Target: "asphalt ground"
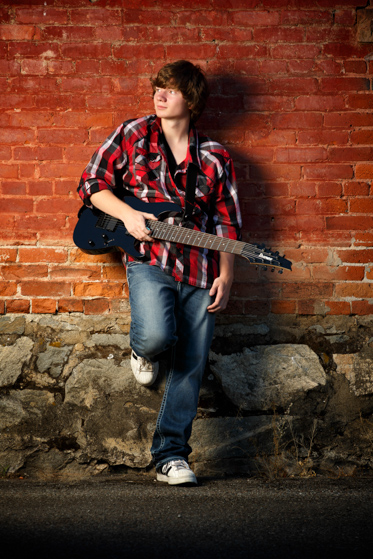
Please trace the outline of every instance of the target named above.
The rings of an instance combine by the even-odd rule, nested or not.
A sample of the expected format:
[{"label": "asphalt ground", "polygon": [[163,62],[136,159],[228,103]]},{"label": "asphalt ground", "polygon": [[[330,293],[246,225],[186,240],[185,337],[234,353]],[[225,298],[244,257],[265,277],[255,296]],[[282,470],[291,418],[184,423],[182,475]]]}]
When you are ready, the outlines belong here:
[{"label": "asphalt ground", "polygon": [[339,478],[284,479],[269,482],[258,478],[223,479],[201,478],[198,487],[172,487],[155,481],[150,477],[133,475],[96,478],[82,481],[37,481],[13,479],[0,479],[0,555],[5,559],[33,554],[38,559],[109,558],[170,558],[177,559],[218,558],[311,559],[351,557],[371,557],[373,546],[373,478]]}]

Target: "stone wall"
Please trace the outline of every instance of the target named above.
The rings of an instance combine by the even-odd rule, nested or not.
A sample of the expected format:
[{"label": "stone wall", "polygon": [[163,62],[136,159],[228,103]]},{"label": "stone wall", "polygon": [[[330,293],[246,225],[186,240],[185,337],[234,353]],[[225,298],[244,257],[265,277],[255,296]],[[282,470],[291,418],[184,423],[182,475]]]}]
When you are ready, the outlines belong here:
[{"label": "stone wall", "polygon": [[[373,320],[366,317],[298,317],[274,315],[266,319],[254,318],[240,324],[222,322],[217,326],[201,393],[191,441],[193,452],[190,458],[197,473],[201,475],[247,474],[284,475],[342,475],[361,474],[372,471],[373,414]],[[149,449],[164,385],[164,374],[151,389],[139,386],[131,375],[128,316],[85,316],[78,313],[61,315],[7,315],[0,318],[0,475],[61,476],[88,476],[105,472],[150,471],[152,467]]]}]

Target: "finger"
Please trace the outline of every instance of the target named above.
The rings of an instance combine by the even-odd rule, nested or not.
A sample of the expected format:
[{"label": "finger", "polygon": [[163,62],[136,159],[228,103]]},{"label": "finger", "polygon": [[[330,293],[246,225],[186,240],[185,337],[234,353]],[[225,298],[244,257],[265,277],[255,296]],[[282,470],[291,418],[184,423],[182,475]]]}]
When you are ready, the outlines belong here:
[{"label": "finger", "polygon": [[153,215],[155,214],[151,214],[145,212],[142,214],[146,219],[157,220],[157,218]]}]

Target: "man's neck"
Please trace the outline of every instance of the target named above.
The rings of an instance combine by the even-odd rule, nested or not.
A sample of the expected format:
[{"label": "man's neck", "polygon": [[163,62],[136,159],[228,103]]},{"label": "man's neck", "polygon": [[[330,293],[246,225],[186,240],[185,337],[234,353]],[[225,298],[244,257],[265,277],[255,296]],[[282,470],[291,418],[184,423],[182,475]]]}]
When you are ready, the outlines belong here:
[{"label": "man's neck", "polygon": [[161,119],[161,125],[166,140],[176,160],[177,164],[181,163],[186,158],[188,146],[189,134],[190,118],[186,119]]}]

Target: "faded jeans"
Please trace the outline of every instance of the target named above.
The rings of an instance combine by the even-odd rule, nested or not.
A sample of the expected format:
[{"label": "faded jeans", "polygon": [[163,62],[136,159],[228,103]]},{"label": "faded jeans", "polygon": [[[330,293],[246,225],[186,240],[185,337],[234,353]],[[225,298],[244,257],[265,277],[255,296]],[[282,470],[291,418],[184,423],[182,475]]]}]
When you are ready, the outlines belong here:
[{"label": "faded jeans", "polygon": [[206,309],[213,299],[209,294],[209,289],[202,289],[177,281],[173,277],[166,274],[157,266],[134,262],[127,265],[127,277],[129,288],[131,315],[130,344],[136,354],[149,360],[156,362],[160,356],[167,362],[165,391],[157,420],[151,451],[152,457],[157,469],[170,460],[175,459],[187,459],[192,449],[188,443],[192,429],[192,423],[197,411],[199,392],[213,334],[215,321],[215,313],[209,313]]}]

